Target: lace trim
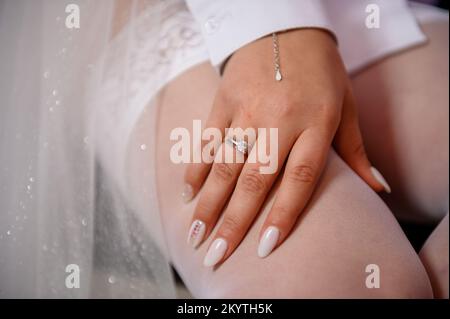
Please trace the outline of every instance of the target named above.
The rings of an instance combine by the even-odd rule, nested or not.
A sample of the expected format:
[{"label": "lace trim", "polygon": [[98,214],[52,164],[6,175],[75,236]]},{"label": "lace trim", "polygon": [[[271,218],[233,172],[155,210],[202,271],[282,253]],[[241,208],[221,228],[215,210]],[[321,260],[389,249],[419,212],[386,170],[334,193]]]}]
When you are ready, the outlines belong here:
[{"label": "lace trim", "polygon": [[112,174],[116,176],[118,182],[124,181],[123,174],[126,148],[128,144],[128,139],[135,124],[144,109],[156,95],[158,91],[174,78],[188,68],[203,61],[208,60],[208,55],[201,32],[183,0],[171,0],[157,1],[148,1],[146,8],[119,33],[111,42],[103,57],[104,65],[100,75],[102,85],[95,94],[94,105],[96,114],[97,150],[99,158],[103,166]]}]

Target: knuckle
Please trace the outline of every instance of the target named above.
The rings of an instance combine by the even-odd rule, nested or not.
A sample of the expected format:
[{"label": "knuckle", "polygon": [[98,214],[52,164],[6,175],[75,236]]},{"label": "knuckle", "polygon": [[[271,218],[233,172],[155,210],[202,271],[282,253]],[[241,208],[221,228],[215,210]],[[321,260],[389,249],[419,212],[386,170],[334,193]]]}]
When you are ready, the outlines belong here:
[{"label": "knuckle", "polygon": [[232,236],[234,236],[238,233],[239,233],[242,227],[242,223],[237,216],[232,215],[224,218],[220,232],[221,235],[228,238]]},{"label": "knuckle", "polygon": [[286,207],[282,205],[277,205],[277,206],[273,208],[273,214],[271,214],[271,224],[280,226],[282,228],[286,227],[289,220],[292,218],[293,212]]},{"label": "knuckle", "polygon": [[194,218],[200,219],[204,221],[212,216],[215,211],[213,201],[209,198],[202,197],[197,204],[196,209],[194,214]]},{"label": "knuckle", "polygon": [[242,189],[246,192],[251,194],[258,195],[263,193],[267,190],[267,186],[266,181],[262,174],[260,173],[258,169],[251,169],[249,170],[243,174],[242,179]]},{"label": "knuckle", "polygon": [[236,105],[237,113],[243,117],[244,118],[245,118],[249,117],[251,112],[250,112],[248,104],[244,103],[236,103]]},{"label": "knuckle", "polygon": [[259,113],[257,108],[258,104],[258,103],[254,102],[250,103],[243,99],[239,99],[236,101],[234,101],[234,106],[236,110],[237,117],[241,119],[244,122],[252,122],[254,118],[256,118]]},{"label": "knuckle", "polygon": [[357,142],[355,146],[354,146],[352,150],[352,154],[353,154],[357,157],[366,157],[366,154],[364,145],[362,141],[358,141],[360,142]]},{"label": "knuckle", "polygon": [[328,136],[331,138],[333,138],[337,129],[338,129],[340,122],[340,115],[333,115],[323,119],[323,127],[327,136]]},{"label": "knuckle", "polygon": [[333,103],[320,103],[315,107],[317,111],[317,113],[322,122],[324,122],[326,126],[333,127],[337,125],[339,123],[340,119],[340,108]]},{"label": "knuckle", "polygon": [[307,163],[303,163],[294,166],[287,172],[287,176],[292,182],[296,183],[309,184],[313,183],[316,178],[317,174],[317,170],[314,166],[314,165]]},{"label": "knuckle", "polygon": [[226,163],[215,163],[213,166],[213,173],[215,177],[221,181],[226,182],[230,182],[234,177],[234,172],[230,164]]}]

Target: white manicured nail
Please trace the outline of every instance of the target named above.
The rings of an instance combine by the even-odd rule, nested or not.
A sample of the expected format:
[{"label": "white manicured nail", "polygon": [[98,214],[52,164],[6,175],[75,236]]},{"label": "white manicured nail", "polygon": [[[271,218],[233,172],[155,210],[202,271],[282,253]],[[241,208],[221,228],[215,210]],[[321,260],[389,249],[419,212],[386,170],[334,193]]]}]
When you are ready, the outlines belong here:
[{"label": "white manicured nail", "polygon": [[385,191],[389,194],[391,193],[391,189],[389,185],[385,179],[382,175],[375,167],[371,167],[371,171],[376,180],[383,186]]},{"label": "white manicured nail", "polygon": [[279,238],[280,232],[278,228],[274,226],[269,226],[266,230],[260,240],[260,242],[258,248],[258,256],[262,258],[263,258],[269,255],[277,244]]},{"label": "white manicured nail", "polygon": [[199,220],[195,220],[192,224],[189,231],[187,242],[194,248],[196,248],[202,241],[206,230],[205,223]]},{"label": "white manicured nail", "polygon": [[222,259],[225,254],[227,250],[228,245],[226,241],[222,238],[217,238],[211,245],[204,259],[203,263],[205,267],[210,267],[215,265],[216,264]]},{"label": "white manicured nail", "polygon": [[187,203],[191,201],[193,199],[194,195],[192,186],[189,184],[185,184],[184,187],[182,194],[182,197],[185,203]]}]

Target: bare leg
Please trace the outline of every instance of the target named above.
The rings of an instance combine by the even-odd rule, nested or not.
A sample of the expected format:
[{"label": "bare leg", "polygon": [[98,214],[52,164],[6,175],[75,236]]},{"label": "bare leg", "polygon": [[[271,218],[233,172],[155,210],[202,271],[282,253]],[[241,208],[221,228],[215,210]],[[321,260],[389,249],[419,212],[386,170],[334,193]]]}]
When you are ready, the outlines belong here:
[{"label": "bare leg", "polygon": [[[205,120],[210,110],[219,79],[214,70],[206,63],[183,74],[165,88],[160,97],[160,110],[157,133],[157,173],[159,201],[170,257],[188,287],[196,297],[390,297],[431,297],[431,287],[423,266],[387,207],[343,162],[335,153],[331,152],[326,170],[310,205],[304,212],[288,240],[267,258],[261,260],[257,255],[258,233],[262,222],[272,203],[271,199],[267,202],[243,241],[234,254],[216,270],[204,268],[202,262],[209,240],[196,250],[187,245],[186,240],[190,220],[196,200],[187,205],[183,203],[180,194],[182,190],[182,178],[185,167],[171,163],[169,156],[171,144],[169,140],[170,131],[176,127],[192,128],[192,119]],[[149,144],[154,133],[148,130],[150,118],[145,113],[137,127],[133,143],[137,146],[145,143]],[[377,289],[368,289],[365,284],[366,277],[365,268],[369,264],[377,264],[381,271],[381,287]],[[132,153],[139,157],[138,147],[132,147]]]},{"label": "bare leg", "polygon": [[[437,23],[422,25],[424,32],[428,35],[430,42],[426,45],[389,58],[364,71],[353,78],[354,91],[360,109],[362,130],[370,158],[386,177],[392,186],[393,194],[384,198],[391,208],[401,217],[412,220],[431,222],[437,222],[445,216],[448,211],[449,128],[448,57],[448,20]],[[441,223],[422,249],[420,256],[429,273],[436,297],[448,296],[448,216]]]}]

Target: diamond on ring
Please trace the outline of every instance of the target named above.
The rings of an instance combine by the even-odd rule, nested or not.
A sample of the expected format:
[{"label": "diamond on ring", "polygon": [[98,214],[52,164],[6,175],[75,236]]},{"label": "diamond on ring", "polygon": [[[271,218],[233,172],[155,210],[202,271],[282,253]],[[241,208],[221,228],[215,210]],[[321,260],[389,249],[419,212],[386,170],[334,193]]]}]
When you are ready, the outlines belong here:
[{"label": "diamond on ring", "polygon": [[231,144],[235,147],[237,151],[245,155],[248,153],[248,143],[244,140],[237,140],[233,138],[229,138],[228,137],[227,142]]}]

